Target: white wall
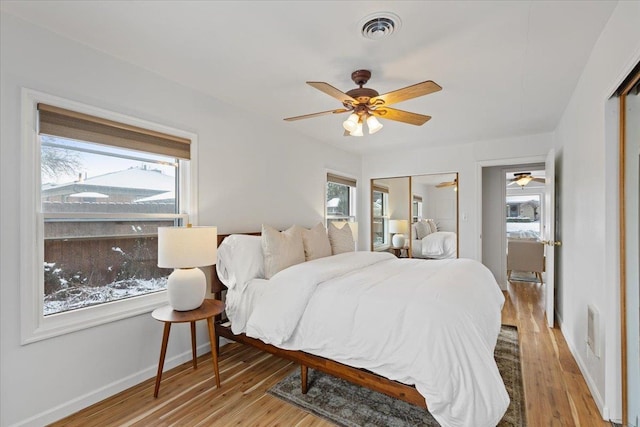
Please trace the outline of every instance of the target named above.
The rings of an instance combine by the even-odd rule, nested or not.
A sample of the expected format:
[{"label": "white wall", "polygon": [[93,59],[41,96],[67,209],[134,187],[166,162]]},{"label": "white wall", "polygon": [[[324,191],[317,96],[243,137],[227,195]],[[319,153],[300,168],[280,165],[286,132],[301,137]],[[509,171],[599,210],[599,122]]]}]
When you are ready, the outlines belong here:
[{"label": "white wall", "polygon": [[[153,74],[36,27],[4,13],[0,17],[1,133],[1,163],[0,316],[1,328],[0,349],[0,426],[18,424],[43,425],[145,379],[155,376],[162,332],[162,326],[146,314],[23,346],[20,345],[19,287],[26,286],[19,273],[19,252],[20,196],[16,179],[20,162],[20,88],[25,87],[195,133],[199,136],[199,190],[200,224],[218,225],[219,233],[259,230],[262,221],[281,228],[296,223],[311,226],[324,218],[325,169],[341,171],[351,176],[361,176],[360,157],[318,143],[288,130],[285,122],[267,122]],[[170,338],[166,369],[188,359],[190,346],[188,328],[174,327]],[[199,344],[207,343],[203,325],[199,325]]]},{"label": "white wall", "polygon": [[452,189],[455,187],[450,187],[438,188],[434,185],[426,185],[427,195],[426,202],[423,206],[423,216],[428,219],[433,219],[437,225],[439,231],[445,231],[456,232],[456,224],[457,192]]},{"label": "white wall", "polygon": [[[558,309],[563,333],[582,371],[604,417],[620,418],[620,403],[619,276],[617,175],[618,142],[615,133],[607,130],[618,118],[607,109],[607,100],[640,58],[640,2],[619,2],[597,42],[555,133],[554,142],[557,152],[559,190],[561,194],[559,211],[563,245],[561,250],[561,264],[557,278],[558,286]],[[594,356],[586,346],[587,307],[590,303],[600,311],[601,358]]]},{"label": "white wall", "polygon": [[504,171],[502,166],[493,166],[482,169],[482,246],[482,263],[491,270],[496,280],[500,285],[502,289],[507,289],[505,265],[503,258],[505,258],[504,242],[505,238],[504,232],[505,212],[504,192],[503,183]]},{"label": "white wall", "polygon": [[[552,146],[552,133],[546,133],[470,143],[448,147],[429,148],[407,151],[396,150],[389,152],[364,154],[362,163],[363,183],[372,178],[458,172],[459,246],[460,257],[470,258],[481,260],[481,166],[486,162],[500,162],[502,158],[512,163],[520,163],[530,162],[530,158],[544,156]],[[367,208],[370,202],[370,195],[366,191],[361,193],[361,206]],[[359,244],[360,249],[368,249],[370,237],[364,235]],[[370,218],[364,215],[361,219],[363,230],[370,230]],[[521,162],[516,161],[520,158],[525,159]]]}]

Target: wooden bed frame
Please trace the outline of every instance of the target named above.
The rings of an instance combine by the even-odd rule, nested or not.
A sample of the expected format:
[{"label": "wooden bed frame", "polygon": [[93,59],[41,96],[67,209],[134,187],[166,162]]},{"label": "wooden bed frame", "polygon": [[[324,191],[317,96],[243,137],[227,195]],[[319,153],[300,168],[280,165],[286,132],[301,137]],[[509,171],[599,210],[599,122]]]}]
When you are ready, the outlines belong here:
[{"label": "wooden bed frame", "polygon": [[[302,393],[306,394],[308,388],[307,381],[307,375],[308,367],[371,389],[420,407],[427,408],[424,397],[414,387],[391,380],[363,369],[354,368],[332,360],[301,351],[285,350],[247,336],[243,334],[237,335],[233,333],[226,319],[218,318],[215,323],[216,337],[216,348],[219,348],[219,336],[230,340],[253,346],[259,349],[300,364],[301,368],[301,380]],[[211,279],[212,285],[211,291],[217,300],[222,300],[222,292],[228,288],[218,279],[214,264]],[[218,235],[217,246],[229,235]],[[255,233],[241,233],[259,236],[260,232]]]}]

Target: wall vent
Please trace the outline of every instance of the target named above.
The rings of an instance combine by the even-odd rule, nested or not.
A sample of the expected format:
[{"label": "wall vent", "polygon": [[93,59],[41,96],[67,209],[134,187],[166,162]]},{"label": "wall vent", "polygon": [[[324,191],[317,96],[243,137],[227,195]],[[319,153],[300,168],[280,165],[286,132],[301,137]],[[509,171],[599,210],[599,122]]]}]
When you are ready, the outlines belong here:
[{"label": "wall vent", "polygon": [[587,343],[588,347],[596,357],[600,358],[599,321],[599,314],[597,309],[593,305],[588,305],[587,310]]}]

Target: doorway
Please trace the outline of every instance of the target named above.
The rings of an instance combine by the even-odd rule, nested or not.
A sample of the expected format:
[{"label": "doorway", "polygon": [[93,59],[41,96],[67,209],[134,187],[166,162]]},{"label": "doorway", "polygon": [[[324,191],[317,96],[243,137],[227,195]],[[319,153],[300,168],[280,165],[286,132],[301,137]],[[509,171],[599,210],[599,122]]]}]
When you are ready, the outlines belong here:
[{"label": "doorway", "polygon": [[533,282],[542,284],[542,276],[544,261],[544,247],[542,243],[543,229],[543,218],[545,194],[545,172],[544,165],[528,165],[527,167],[508,170],[505,174],[506,195],[505,200],[505,233],[503,237],[506,242],[506,271],[508,281]]},{"label": "doorway", "polygon": [[[526,204],[532,194],[541,195],[539,183],[543,189],[545,185],[532,180],[523,186],[516,183],[512,183],[516,173],[529,172],[533,177],[544,175],[545,165],[540,158],[538,162],[516,163],[482,167],[482,222],[481,226],[482,234],[482,263],[492,271],[496,280],[502,289],[507,289],[507,232],[514,236],[527,234],[526,230],[538,227],[541,237],[541,226],[539,221],[530,221],[532,215],[536,213],[532,211],[533,207]],[[540,218],[542,211],[538,208],[537,213]],[[508,198],[515,203],[507,204]],[[515,200],[522,201],[522,204],[516,203]],[[543,204],[541,200],[539,207]]]}]

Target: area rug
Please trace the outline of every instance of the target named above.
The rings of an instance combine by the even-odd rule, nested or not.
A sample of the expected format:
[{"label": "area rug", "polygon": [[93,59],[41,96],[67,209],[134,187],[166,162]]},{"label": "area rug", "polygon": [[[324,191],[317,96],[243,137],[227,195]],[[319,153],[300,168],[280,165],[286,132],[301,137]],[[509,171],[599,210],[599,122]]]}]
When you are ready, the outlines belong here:
[{"label": "area rug", "polygon": [[525,272],[515,272],[515,271],[511,273],[511,275],[509,281],[524,282],[539,283],[539,280],[535,273]]},{"label": "area rug", "polygon": [[[340,426],[349,427],[371,427],[375,426],[396,427],[438,427],[439,423],[425,410],[421,408],[309,368],[309,388],[306,396],[301,393],[299,368],[270,389],[269,393]],[[512,402],[498,427],[526,427],[525,408],[518,340],[518,333],[515,327],[502,325],[494,355],[499,369]]]}]

